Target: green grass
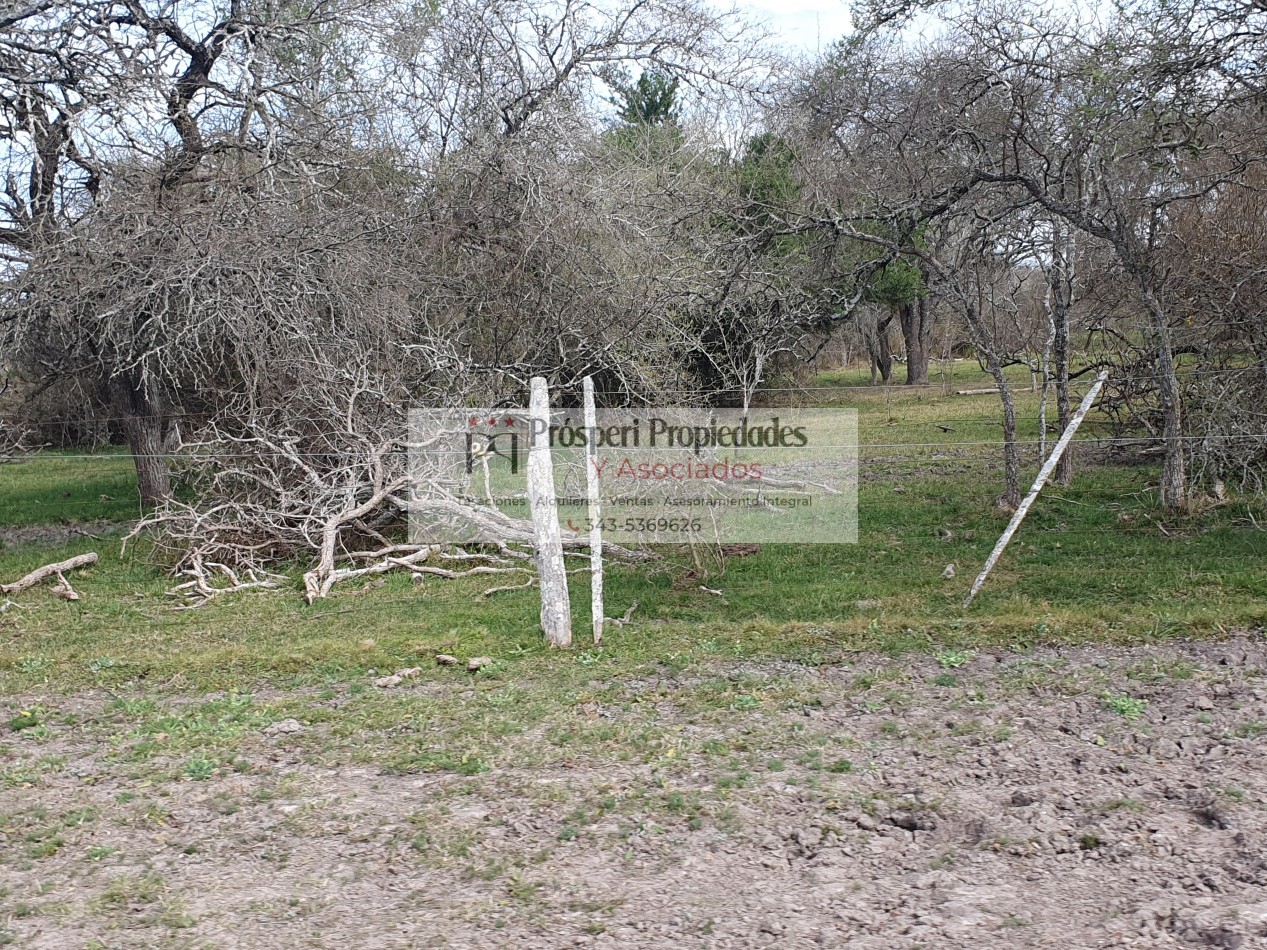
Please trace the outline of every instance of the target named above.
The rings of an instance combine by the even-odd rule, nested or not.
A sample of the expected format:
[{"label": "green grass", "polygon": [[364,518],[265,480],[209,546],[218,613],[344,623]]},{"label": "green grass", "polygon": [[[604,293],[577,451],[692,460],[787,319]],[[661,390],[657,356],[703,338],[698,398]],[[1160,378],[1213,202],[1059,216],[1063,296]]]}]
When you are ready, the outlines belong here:
[{"label": "green grass", "polygon": [[[614,566],[605,594],[612,615],[639,601],[633,624],[612,630],[602,651],[555,657],[542,646],[534,590],[479,597],[487,583],[432,581],[420,589],[402,575],[362,594],[354,584],[309,608],[301,599],[297,576],[288,592],[241,596],[193,611],[174,611],[163,593],[172,580],[136,554],[120,556],[116,542],[83,539],[55,548],[27,546],[0,554],[0,576],[11,579],[46,561],[95,548],[102,562],[73,576],[82,600],[69,604],[32,589],[0,621],[15,633],[0,642],[0,689],[10,693],[52,683],[64,688],[178,680],[205,689],[247,688],[258,681],[311,685],[415,664],[440,652],[501,660],[493,675],[515,675],[563,662],[587,665],[687,664],[708,657],[783,656],[819,663],[853,650],[931,650],[953,663],[963,651],[992,646],[1023,648],[1040,642],[1163,638],[1257,625],[1267,619],[1267,572],[1262,568],[1263,534],[1237,524],[1240,503],[1179,522],[1163,520],[1145,495],[1131,497],[1145,473],[1104,469],[1081,480],[1124,500],[1070,503],[1058,491],[1041,501],[971,610],[961,610],[962,597],[1005,522],[990,505],[995,486],[969,478],[907,480],[901,496],[887,485],[863,486],[861,544],[826,546],[768,546],[755,556],[712,566],[705,583],[722,596],[702,592],[687,557],[672,552],[654,568]],[[573,579],[574,628],[586,630],[587,582]],[[940,572],[953,561],[960,577],[946,582]]]},{"label": "green grass", "polygon": [[0,465],[0,526],[67,524],[72,522],[115,521],[137,517],[139,510],[134,466],[131,457],[118,450],[107,450],[103,455],[88,449],[44,451],[21,461]]},{"label": "green grass", "polygon": [[[936,360],[932,361],[929,368],[929,388],[974,389],[994,386],[993,377],[973,359],[953,359],[948,361]],[[871,381],[870,370],[865,366],[860,365],[821,373],[815,378],[815,385],[845,388],[870,387]],[[1013,386],[1028,388],[1030,376],[1028,369],[1022,366],[1007,367],[1005,374]],[[906,378],[906,364],[895,363],[890,386],[902,386]]]},{"label": "green grass", "polygon": [[[969,612],[959,605],[1007,520],[993,505],[1001,487],[997,447],[972,445],[999,412],[994,397],[959,397],[900,390],[840,392],[841,400],[860,407],[863,446],[859,545],[768,545],[757,555],[720,564],[706,554],[703,577],[685,552],[670,550],[652,567],[612,565],[606,595],[609,615],[620,615],[635,599],[640,605],[630,625],[610,630],[603,650],[555,656],[542,645],[534,589],[480,597],[489,584],[475,579],[412,585],[407,576],[389,576],[381,588],[339,587],[332,598],[308,607],[301,599],[298,568],[283,593],[249,594],[181,613],[163,594],[173,581],[136,546],[121,556],[117,539],[80,538],[61,545],[24,543],[0,550],[0,577],[7,581],[56,558],[96,549],[102,561],[71,578],[82,599],[69,604],[37,589],[16,596],[19,606],[0,616],[0,691],[163,684],[198,690],[254,689],[260,684],[320,686],[426,662],[437,652],[497,658],[481,681],[550,675],[561,666],[592,676],[635,675],[651,666],[685,668],[719,659],[771,656],[811,663],[835,662],[857,650],[931,650],[949,672],[978,648],[1022,649],[1044,642],[1131,641],[1217,634],[1267,621],[1267,536],[1252,525],[1267,523],[1262,498],[1243,498],[1181,518],[1165,515],[1156,505],[1152,467],[1082,467],[1071,487],[1049,486]],[[138,508],[127,456],[84,462],[60,453],[1,468],[0,520],[13,526],[89,517],[118,518]],[[577,636],[588,628],[588,582],[575,575],[571,592]],[[955,363],[956,386],[983,382],[975,363]],[[740,711],[761,699],[736,689],[718,705]],[[1025,392],[1021,407],[1033,428],[1033,397]],[[819,382],[843,384],[849,374],[825,374]],[[940,575],[950,562],[959,575],[949,582]],[[35,732],[48,716],[26,723],[23,731]],[[895,443],[960,443],[896,447]]]},{"label": "green grass", "polygon": [[1148,706],[1148,700],[1126,695],[1109,695],[1104,697],[1104,704],[1107,709],[1121,716],[1129,722],[1133,722],[1142,717]]}]

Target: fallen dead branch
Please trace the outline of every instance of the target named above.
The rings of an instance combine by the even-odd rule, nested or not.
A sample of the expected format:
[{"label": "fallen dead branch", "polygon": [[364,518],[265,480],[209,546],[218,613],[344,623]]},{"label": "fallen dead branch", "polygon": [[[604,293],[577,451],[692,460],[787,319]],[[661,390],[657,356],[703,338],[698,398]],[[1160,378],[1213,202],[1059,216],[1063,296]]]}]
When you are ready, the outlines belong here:
[{"label": "fallen dead branch", "polygon": [[522,584],[506,585],[498,586],[487,589],[481,595],[482,598],[486,598],[496,593],[527,589],[535,586],[537,582],[536,576],[530,576]]},{"label": "fallen dead branch", "polygon": [[415,667],[401,669],[392,674],[377,678],[373,682],[374,686],[380,688],[390,688],[398,685],[406,679],[415,677],[421,674],[421,668]]},{"label": "fallen dead branch", "polygon": [[[336,583],[360,577],[381,574],[396,570],[407,570],[416,577],[429,576],[451,579],[490,574],[512,574],[529,573],[528,568],[517,566],[502,567],[487,565],[479,565],[463,570],[456,570],[430,565],[425,563],[437,549],[432,546],[423,546],[404,556],[388,555],[375,563],[362,567],[350,567],[336,568],[328,572],[310,571],[304,575],[305,592],[309,603],[327,596]],[[498,590],[503,588],[495,588],[485,594]]]},{"label": "fallen dead branch", "polygon": [[[174,499],[137,524],[123,542],[146,536],[177,578],[170,594],[188,608],[240,591],[289,587],[275,572],[299,563],[306,601],[324,600],[339,583],[404,570],[417,579],[512,574],[504,589],[514,589],[533,569],[531,522],[480,504],[453,490],[441,461],[411,462],[404,411],[375,386],[373,373],[361,366],[331,366],[327,384],[286,392],[295,405],[259,410],[245,403],[190,432],[171,465],[188,480],[199,500],[191,505]],[[437,544],[424,535],[405,545],[402,531],[412,520],[451,527],[466,536],[467,545]],[[633,561],[655,556],[609,544],[606,555]],[[561,542],[569,553],[587,549],[587,538],[565,531]]]},{"label": "fallen dead branch", "polygon": [[419,573],[415,568],[420,566],[417,562],[425,561],[431,555],[431,547],[424,546],[407,555],[400,557],[389,555],[376,563],[364,567],[354,568],[341,568],[333,566],[333,554],[328,561],[324,556],[321,564],[316,568],[305,573],[303,578],[307,603],[312,604],[317,599],[324,599],[337,582],[383,573],[404,568]]},{"label": "fallen dead branch", "polygon": [[[243,581],[237,572],[227,565],[217,562],[204,563],[201,558],[195,557],[192,566],[179,572],[193,579],[168,590],[167,596],[182,598],[185,602],[176,609],[193,609],[203,606],[218,597],[250,590],[276,589],[283,578],[279,575],[274,575],[248,568],[246,572],[248,580]],[[216,585],[212,580],[217,575],[225,579],[227,584]]]},{"label": "fallen dead branch", "polygon": [[31,455],[41,447],[33,442],[31,432],[24,427],[0,420],[0,463],[18,461]]},{"label": "fallen dead branch", "polygon": [[68,601],[76,601],[80,599],[79,595],[73,588],[65,576],[58,572],[58,584],[51,589],[51,593],[55,596]]},{"label": "fallen dead branch", "polygon": [[604,618],[606,623],[620,627],[629,623],[634,612],[638,609],[640,602],[635,600],[621,618],[614,618],[608,617]]},{"label": "fallen dead branch", "polygon": [[[403,503],[393,498],[387,499],[406,509],[423,515],[429,520],[442,521],[446,518],[466,524],[479,538],[479,543],[496,544],[507,557],[520,557],[507,546],[513,543],[531,547],[534,543],[531,521],[510,516],[496,509],[472,505],[450,497],[436,495]],[[604,541],[604,551],[623,560],[642,561],[654,559],[656,555],[649,551],[637,550]],[[562,529],[561,537],[565,555],[589,550],[589,535]]]},{"label": "fallen dead branch", "polygon": [[51,577],[56,577],[59,581],[52,589],[53,594],[67,600],[78,600],[79,596],[73,589],[65,577],[64,572],[93,564],[98,560],[98,556],[94,551],[61,561],[49,564],[36,569],[13,583],[0,585],[0,594],[16,593],[33,587]]},{"label": "fallen dead branch", "polygon": [[[310,604],[318,597],[324,597],[338,580],[389,570],[396,559],[389,557],[376,568],[359,569],[350,573],[335,567],[336,551],[343,526],[358,523],[381,507],[387,499],[406,488],[411,480],[404,474],[388,481],[384,459],[393,446],[389,443],[376,446],[369,456],[369,467],[373,490],[369,498],[352,508],[338,512],[327,519],[322,529],[318,566],[304,575],[305,591]],[[429,548],[420,552],[424,560],[430,553]]]}]

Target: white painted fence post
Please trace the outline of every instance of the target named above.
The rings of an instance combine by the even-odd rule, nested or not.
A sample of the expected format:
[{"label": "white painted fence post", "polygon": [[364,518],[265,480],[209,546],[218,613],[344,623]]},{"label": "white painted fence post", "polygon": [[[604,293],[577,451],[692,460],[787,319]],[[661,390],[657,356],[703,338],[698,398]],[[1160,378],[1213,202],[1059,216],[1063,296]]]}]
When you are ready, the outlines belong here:
[{"label": "white painted fence post", "polygon": [[534,376],[531,380],[529,451],[527,473],[529,502],[533,524],[536,558],[539,575],[541,598],[541,625],[550,647],[569,648],[572,640],[570,602],[558,514],[549,436],[550,416],[549,395],[546,379]]},{"label": "white painted fence post", "polygon": [[1107,379],[1108,370],[1101,372],[1040,471],[1029,492],[1018,507],[1009,524],[997,543],[980,574],[976,579],[963,605],[965,610],[972,602],[1028,512],[1031,506],[1055,469],[1066,449]]},{"label": "white painted fence post", "polygon": [[588,508],[588,516],[590,521],[589,540],[591,571],[591,604],[593,639],[595,646],[602,643],[604,623],[603,572],[600,483],[597,465],[597,426],[593,379],[587,375],[583,380],[584,422],[586,434],[585,462]]}]

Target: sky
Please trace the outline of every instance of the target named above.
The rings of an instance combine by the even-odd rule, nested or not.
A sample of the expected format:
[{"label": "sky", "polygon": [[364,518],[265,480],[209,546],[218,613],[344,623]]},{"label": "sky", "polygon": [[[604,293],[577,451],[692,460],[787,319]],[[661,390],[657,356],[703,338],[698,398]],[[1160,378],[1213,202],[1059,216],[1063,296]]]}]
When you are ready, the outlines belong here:
[{"label": "sky", "polygon": [[817,52],[845,34],[851,25],[846,0],[737,0],[738,8],[764,22],[779,38],[782,44],[810,53]]}]

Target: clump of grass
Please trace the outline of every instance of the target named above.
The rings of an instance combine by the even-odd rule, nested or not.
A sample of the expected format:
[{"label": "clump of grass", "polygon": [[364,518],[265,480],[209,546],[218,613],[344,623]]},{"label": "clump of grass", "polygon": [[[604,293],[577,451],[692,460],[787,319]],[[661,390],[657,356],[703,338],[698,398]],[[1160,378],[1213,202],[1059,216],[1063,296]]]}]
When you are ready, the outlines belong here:
[{"label": "clump of grass", "polygon": [[43,705],[37,704],[21,710],[9,721],[9,728],[16,732],[34,728],[39,726],[47,719],[48,712]]},{"label": "clump of grass", "polygon": [[152,872],[137,875],[125,874],[113,879],[97,898],[96,903],[101,907],[116,908],[139,904],[150,904],[158,901],[166,889],[166,884],[161,876]]},{"label": "clump of grass", "polygon": [[197,781],[204,781],[212,777],[218,767],[218,761],[204,756],[198,755],[189,759],[184,768],[184,773],[187,778]]},{"label": "clump of grass", "polygon": [[956,669],[965,665],[976,655],[976,651],[970,650],[946,650],[935,654],[935,658],[943,669]]},{"label": "clump of grass", "polygon": [[1079,841],[1079,848],[1084,851],[1096,850],[1104,846],[1104,841],[1098,834],[1089,832],[1080,836]]},{"label": "clump of grass", "polygon": [[1148,705],[1148,700],[1123,694],[1109,694],[1104,697],[1103,701],[1106,708],[1122,717],[1128,722],[1134,722],[1142,717]]}]

